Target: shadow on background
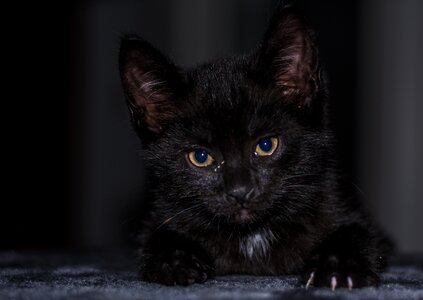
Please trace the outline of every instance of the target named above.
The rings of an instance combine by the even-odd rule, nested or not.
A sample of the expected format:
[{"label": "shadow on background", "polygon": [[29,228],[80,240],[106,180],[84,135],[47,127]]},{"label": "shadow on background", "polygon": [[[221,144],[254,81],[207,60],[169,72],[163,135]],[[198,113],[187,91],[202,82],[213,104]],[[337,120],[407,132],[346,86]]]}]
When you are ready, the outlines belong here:
[{"label": "shadow on background", "polygon": [[[143,167],[137,153],[139,143],[130,126],[119,78],[117,61],[119,38],[125,33],[136,33],[149,41],[181,66],[193,66],[218,57],[249,51],[259,44],[266,27],[276,0],[246,1],[205,0],[167,1],[97,1],[75,2],[54,15],[60,22],[46,25],[47,29],[60,23],[64,29],[59,36],[48,36],[49,43],[34,44],[44,60],[32,63],[48,80],[49,85],[43,85],[43,77],[34,77],[32,83],[39,98],[45,97],[46,110],[37,107],[38,117],[44,120],[38,131],[42,133],[35,138],[35,144],[44,146],[33,150],[37,158],[19,167],[28,176],[16,179],[30,182],[25,188],[19,185],[11,203],[13,208],[2,220],[5,224],[1,249],[32,248],[110,248],[122,244],[125,221],[122,216],[126,208],[143,199]],[[418,115],[423,112],[419,91],[423,92],[417,81],[423,77],[421,65],[422,25],[418,18],[418,11],[422,12],[420,1],[315,1],[297,0],[298,4],[304,11],[316,31],[322,59],[328,71],[332,94],[333,126],[339,137],[341,158],[354,181],[363,189],[369,206],[379,221],[397,241],[400,250],[406,252],[423,252],[423,242],[417,228],[423,228],[422,211],[422,122]],[[55,101],[61,101],[60,112],[49,113],[54,106]],[[65,126],[62,132],[56,133],[58,124]]]}]

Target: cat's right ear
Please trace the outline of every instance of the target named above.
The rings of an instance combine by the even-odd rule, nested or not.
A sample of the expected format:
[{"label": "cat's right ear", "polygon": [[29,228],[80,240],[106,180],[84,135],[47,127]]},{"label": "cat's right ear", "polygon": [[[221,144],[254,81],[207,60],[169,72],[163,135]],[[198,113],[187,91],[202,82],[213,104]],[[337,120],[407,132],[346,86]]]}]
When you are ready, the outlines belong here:
[{"label": "cat's right ear", "polygon": [[320,70],[318,62],[318,54],[313,35],[302,15],[294,7],[280,3],[272,19],[259,52],[256,68],[259,80],[271,86],[271,88],[276,89],[284,101],[295,103],[299,107],[310,107],[315,96],[320,88]]},{"label": "cat's right ear", "polygon": [[183,84],[182,78],[177,68],[165,57],[157,50],[146,41],[134,35],[122,38],[120,47],[119,64],[121,79],[127,98],[128,105],[131,115],[132,122],[137,130],[147,130],[153,133],[159,133],[163,125],[167,122],[175,115],[177,107],[175,102]]}]

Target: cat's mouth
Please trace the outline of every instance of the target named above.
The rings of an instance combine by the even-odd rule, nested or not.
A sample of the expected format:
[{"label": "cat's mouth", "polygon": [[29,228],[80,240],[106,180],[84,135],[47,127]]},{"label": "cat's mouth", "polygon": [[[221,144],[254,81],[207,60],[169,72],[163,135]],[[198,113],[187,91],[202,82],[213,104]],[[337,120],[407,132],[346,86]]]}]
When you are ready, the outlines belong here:
[{"label": "cat's mouth", "polygon": [[[212,201],[207,202],[210,213],[210,217],[214,220],[225,220],[225,223],[235,225],[246,225],[251,226],[256,223],[262,221],[266,214],[266,210],[271,206],[271,201],[268,200],[270,199],[263,194],[259,196],[261,197],[256,197],[250,201],[242,203],[234,201],[230,201],[234,199],[225,197],[221,198],[212,198]],[[221,204],[216,206],[216,203]]]},{"label": "cat's mouth", "polygon": [[230,222],[241,225],[243,224],[247,225],[251,225],[255,223],[260,222],[264,216],[264,212],[269,206],[269,202],[262,194],[262,197],[258,197],[248,203],[237,203],[232,205],[228,209],[229,214],[227,214],[229,218]]},{"label": "cat's mouth", "polygon": [[236,222],[239,223],[251,223],[255,220],[255,216],[254,215],[249,209],[245,208],[241,208],[234,216]]}]

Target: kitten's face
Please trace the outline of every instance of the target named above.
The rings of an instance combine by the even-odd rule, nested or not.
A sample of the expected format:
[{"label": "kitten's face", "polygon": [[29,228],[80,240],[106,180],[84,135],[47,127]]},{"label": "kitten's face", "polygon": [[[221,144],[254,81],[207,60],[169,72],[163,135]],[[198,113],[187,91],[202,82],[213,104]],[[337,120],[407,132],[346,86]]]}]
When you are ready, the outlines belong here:
[{"label": "kitten's face", "polygon": [[179,217],[177,223],[192,223],[196,226],[207,228],[222,224],[245,224],[249,226],[275,220],[288,221],[297,215],[309,211],[314,206],[311,197],[316,189],[316,177],[323,169],[320,159],[324,156],[326,140],[316,125],[313,116],[316,110],[311,103],[317,94],[317,70],[315,54],[309,35],[300,19],[294,15],[286,14],[278,18],[272,23],[262,48],[252,56],[219,61],[185,73],[181,72],[149,45],[142,41],[131,39],[124,41],[121,52],[121,68],[123,81],[128,93],[129,104],[135,127],[144,143],[146,160],[156,179],[157,205],[162,208],[163,218]]}]

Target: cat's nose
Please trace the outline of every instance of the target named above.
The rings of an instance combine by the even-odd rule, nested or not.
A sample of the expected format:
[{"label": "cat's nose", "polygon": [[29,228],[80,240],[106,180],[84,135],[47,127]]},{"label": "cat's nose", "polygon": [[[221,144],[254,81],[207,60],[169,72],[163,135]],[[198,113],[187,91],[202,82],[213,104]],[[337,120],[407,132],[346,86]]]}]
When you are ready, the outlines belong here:
[{"label": "cat's nose", "polygon": [[229,196],[235,199],[239,202],[241,202],[248,201],[252,196],[254,192],[254,188],[249,187],[244,185],[237,185],[233,187],[226,193],[229,195]]}]

